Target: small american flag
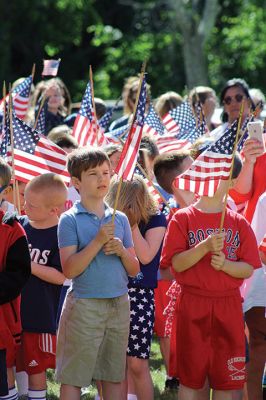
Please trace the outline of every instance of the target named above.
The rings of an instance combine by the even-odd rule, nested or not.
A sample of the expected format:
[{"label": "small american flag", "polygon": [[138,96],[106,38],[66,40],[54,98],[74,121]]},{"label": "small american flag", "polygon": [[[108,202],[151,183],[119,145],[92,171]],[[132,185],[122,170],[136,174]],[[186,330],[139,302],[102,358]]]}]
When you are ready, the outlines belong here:
[{"label": "small american flag", "polygon": [[[18,85],[15,88],[12,92],[13,108],[15,112],[17,117],[21,119],[24,119],[28,110],[29,98],[32,82],[32,77],[30,74],[30,76],[26,78]],[[0,103],[0,108],[3,109],[4,99],[2,99]],[[6,99],[7,104],[9,100],[9,95],[7,95]]]},{"label": "small american flag", "polygon": [[123,148],[119,162],[115,171],[119,178],[121,178],[124,180],[131,180],[134,173],[135,168],[139,150],[140,143],[142,135],[146,102],[146,83],[145,76],[143,76],[138,102],[136,110],[136,115]]},{"label": "small american flag", "polygon": [[58,71],[59,66],[61,59],[55,60],[51,59],[49,60],[43,60],[43,67],[42,76],[56,76]]},{"label": "small american flag", "polygon": [[159,116],[156,112],[152,104],[150,104],[149,110],[145,118],[144,122],[143,133],[145,134],[149,134],[153,136],[160,136],[164,134],[165,132],[165,126],[163,125]]},{"label": "small american flag", "polygon": [[91,86],[90,81],[87,85],[82,101],[80,109],[74,123],[73,131],[72,135],[76,138],[80,146],[93,145],[100,146],[106,143],[103,130],[99,125],[94,112],[93,108]]},{"label": "small american flag", "polygon": [[217,189],[220,180],[227,180],[229,177],[232,160],[232,156],[237,130],[237,125],[238,121],[235,121],[216,142],[215,142],[196,159],[188,170],[181,175],[175,178],[174,184],[177,188],[196,193],[201,196],[207,196],[212,197]]},{"label": "small american flag", "polygon": [[108,143],[121,144],[121,141],[125,139],[123,138],[127,138],[129,129],[130,128],[130,124],[125,124],[127,125],[123,125],[123,126],[111,131],[105,133],[104,135]]},{"label": "small american flag", "polygon": [[188,101],[183,102],[183,103],[167,113],[163,118],[163,123],[165,126],[168,132],[180,132],[185,133],[190,130],[196,126],[195,118],[192,111],[191,107]]},{"label": "small american flag", "polygon": [[[61,175],[65,182],[69,184],[70,178],[66,168],[66,160],[67,154],[59,147],[45,137],[34,130],[21,120],[14,115],[13,120],[14,150],[15,176],[18,180],[25,182],[29,181],[34,177],[48,172],[52,172]],[[8,160],[6,161],[11,161],[11,139],[9,125],[7,127],[4,138],[0,148],[0,154]]]},{"label": "small american flag", "polygon": [[160,154],[162,153],[166,153],[174,151],[178,151],[182,149],[190,149],[191,147],[191,142],[187,139],[178,139],[176,133],[170,133],[162,136],[158,136],[156,139],[156,143]]},{"label": "small american flag", "polygon": [[[46,115],[48,108],[48,99],[46,99],[42,105],[42,100],[39,100],[38,105],[38,109],[37,113],[36,118],[38,117],[37,123],[35,128],[39,133],[44,135],[45,133],[45,128],[46,124],[45,123],[46,119]],[[41,106],[41,110],[40,108]]]},{"label": "small american flag", "polygon": [[200,101],[197,101],[195,106],[196,114],[196,125],[199,132],[201,136],[209,132],[206,122],[206,121],[203,110],[202,105]]}]

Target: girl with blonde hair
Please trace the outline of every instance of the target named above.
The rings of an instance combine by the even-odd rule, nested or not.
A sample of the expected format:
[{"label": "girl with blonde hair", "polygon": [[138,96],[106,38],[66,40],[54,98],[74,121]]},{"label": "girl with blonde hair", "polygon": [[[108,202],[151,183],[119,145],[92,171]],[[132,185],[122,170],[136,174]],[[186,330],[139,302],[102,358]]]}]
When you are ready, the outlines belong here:
[{"label": "girl with blonde hair", "polygon": [[[152,381],[149,368],[149,358],[154,321],[154,289],[157,285],[157,276],[162,244],[166,228],[166,220],[164,215],[159,211],[155,201],[150,193],[144,180],[141,176],[135,174],[132,181],[122,182],[120,195],[118,201],[117,209],[124,212],[128,217],[131,227],[135,251],[140,263],[140,268],[141,272],[134,278],[129,278],[129,282],[128,286],[130,299],[131,315],[130,329],[127,354],[128,382],[128,393],[132,396],[133,392],[137,397],[128,397],[140,400],[151,400],[154,398]],[[109,205],[113,207],[118,189],[118,182],[113,178],[106,200]]]}]

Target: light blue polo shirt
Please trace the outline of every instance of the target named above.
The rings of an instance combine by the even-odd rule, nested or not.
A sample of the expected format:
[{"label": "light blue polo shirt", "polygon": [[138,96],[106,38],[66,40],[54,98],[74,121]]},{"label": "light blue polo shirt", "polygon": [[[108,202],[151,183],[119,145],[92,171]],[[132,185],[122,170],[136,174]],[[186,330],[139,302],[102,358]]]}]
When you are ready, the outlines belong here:
[{"label": "light blue polo shirt", "polygon": [[[116,255],[105,255],[101,249],[85,270],[78,276],[72,279],[72,287],[74,296],[78,298],[112,298],[120,296],[127,293],[128,276],[120,258]],[[80,201],[76,201],[72,208],[61,215],[58,228],[58,240],[60,248],[76,245],[79,251],[82,249],[95,238],[102,224],[105,224],[111,221],[113,210],[107,205],[105,205],[105,214],[102,219],[85,209]],[[120,238],[125,248],[133,247],[131,229],[126,215],[120,211],[116,211],[114,223],[115,223],[115,237]]]}]

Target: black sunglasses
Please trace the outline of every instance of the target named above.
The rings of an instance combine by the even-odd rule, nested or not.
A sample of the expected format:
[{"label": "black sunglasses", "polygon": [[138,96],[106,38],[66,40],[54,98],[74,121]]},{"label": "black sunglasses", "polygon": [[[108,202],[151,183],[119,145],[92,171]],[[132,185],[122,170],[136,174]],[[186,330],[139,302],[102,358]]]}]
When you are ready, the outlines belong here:
[{"label": "black sunglasses", "polygon": [[237,95],[230,97],[232,96],[228,96],[224,98],[223,103],[227,104],[225,105],[230,105],[233,99],[239,103],[243,102],[242,101],[245,97],[244,95],[240,94],[235,94]]}]

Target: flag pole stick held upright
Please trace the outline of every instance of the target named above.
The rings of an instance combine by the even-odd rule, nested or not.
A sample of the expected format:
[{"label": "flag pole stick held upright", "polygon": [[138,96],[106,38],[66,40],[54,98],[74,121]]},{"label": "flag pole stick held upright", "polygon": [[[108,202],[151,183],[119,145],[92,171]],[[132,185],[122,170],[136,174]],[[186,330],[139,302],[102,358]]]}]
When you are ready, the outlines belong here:
[{"label": "flag pole stick held upright", "polygon": [[31,75],[32,77],[32,81],[33,81],[35,74],[36,65],[34,62],[32,69]]},{"label": "flag pole stick held upright", "polygon": [[[93,110],[95,117],[95,121],[97,120],[96,109],[94,97],[94,93],[93,78],[92,67],[90,64],[89,74],[90,78],[91,92],[91,96],[92,100]],[[96,136],[97,142],[96,142],[98,147],[99,143],[97,124],[95,127],[96,130],[97,128]]]},{"label": "flag pole stick held upright", "polygon": [[13,202],[15,209],[18,209],[17,199],[18,199],[16,182],[15,175],[15,170],[14,151],[14,140],[13,121],[13,116],[12,97],[11,84],[9,84],[9,102],[8,106],[9,112],[10,135],[11,152],[12,166],[13,187]]},{"label": "flag pole stick held upright", "polygon": [[228,196],[230,187],[230,184],[232,180],[232,176],[234,164],[234,160],[237,148],[238,142],[239,132],[240,134],[241,122],[243,113],[244,105],[244,101],[242,101],[241,107],[240,109],[238,123],[236,135],[233,152],[232,155],[232,160],[230,170],[229,179],[228,177],[229,183],[224,200],[223,209],[221,217],[220,224],[219,232],[221,233],[223,228],[225,216],[226,209]]},{"label": "flag pole stick held upright", "polygon": [[[134,107],[134,111],[132,120],[131,125],[129,131],[129,133],[132,129],[136,119],[137,107],[139,100],[141,88],[145,73],[146,66],[146,62],[145,60],[142,66],[139,83],[138,90]],[[122,183],[123,179],[123,176],[121,176],[119,182],[116,195],[113,212],[112,219],[112,223],[114,223],[114,220],[117,207],[120,193]],[[124,147],[125,145],[127,141],[125,141]]]}]

